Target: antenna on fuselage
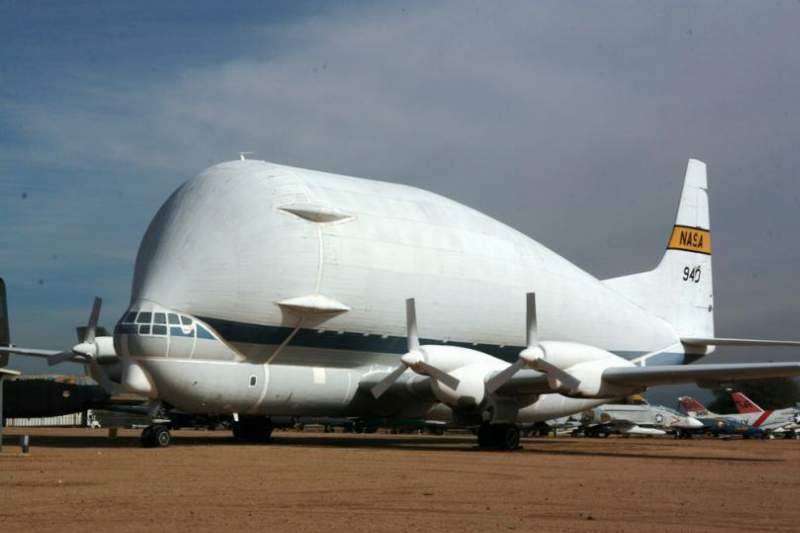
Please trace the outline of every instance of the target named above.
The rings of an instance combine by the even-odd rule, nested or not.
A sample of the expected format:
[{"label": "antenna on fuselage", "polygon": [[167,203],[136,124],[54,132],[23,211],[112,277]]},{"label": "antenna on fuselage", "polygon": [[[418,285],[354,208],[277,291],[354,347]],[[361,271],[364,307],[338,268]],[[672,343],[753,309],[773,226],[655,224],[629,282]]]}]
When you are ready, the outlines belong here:
[{"label": "antenna on fuselage", "polygon": [[242,151],[244,152],[239,152],[239,159],[243,161],[247,159],[246,155],[252,155],[256,152],[246,151]]}]

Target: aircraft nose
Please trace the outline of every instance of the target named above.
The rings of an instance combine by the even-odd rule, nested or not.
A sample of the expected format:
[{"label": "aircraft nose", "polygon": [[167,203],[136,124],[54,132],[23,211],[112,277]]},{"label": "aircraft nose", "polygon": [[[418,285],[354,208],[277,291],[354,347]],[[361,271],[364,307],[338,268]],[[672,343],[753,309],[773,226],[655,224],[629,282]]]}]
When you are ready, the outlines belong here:
[{"label": "aircraft nose", "polygon": [[675,420],[672,426],[685,429],[695,429],[699,428],[704,427],[703,423],[697,419],[693,417],[686,417]]},{"label": "aircraft nose", "polygon": [[691,417],[692,418],[687,418],[686,422],[688,427],[691,428],[699,428],[704,427],[703,423],[699,420],[695,418]]}]

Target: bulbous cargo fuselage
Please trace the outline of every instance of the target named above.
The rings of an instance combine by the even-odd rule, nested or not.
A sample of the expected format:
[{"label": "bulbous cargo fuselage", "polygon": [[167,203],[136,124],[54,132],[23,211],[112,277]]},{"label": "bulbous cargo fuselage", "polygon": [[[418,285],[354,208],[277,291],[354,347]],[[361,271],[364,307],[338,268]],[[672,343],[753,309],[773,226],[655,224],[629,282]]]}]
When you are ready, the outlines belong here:
[{"label": "bulbous cargo fuselage", "polygon": [[[511,361],[524,344],[525,293],[537,292],[540,338],[585,343],[629,357],[664,348],[679,341],[672,327],[604,286],[601,282],[523,234],[479,212],[435,194],[412,187],[288,167],[257,161],[236,161],[213,166],[181,186],[158,211],[141,244],[136,262],[130,309],[162,314],[167,322],[170,312],[189,321],[182,337],[166,323],[164,338],[153,337],[155,314],[148,315],[151,339],[133,335],[134,325],[115,336],[118,353],[143,361],[154,393],[184,408],[294,414],[307,409],[343,413],[359,402],[358,380],[374,368],[392,368],[405,348],[404,299],[416,297],[420,334],[425,342],[466,346]],[[213,385],[215,370],[199,370],[201,361],[238,369],[231,385],[244,383],[242,394],[221,395]],[[210,335],[201,339],[195,327]],[[187,376],[203,373],[199,380]]]}]

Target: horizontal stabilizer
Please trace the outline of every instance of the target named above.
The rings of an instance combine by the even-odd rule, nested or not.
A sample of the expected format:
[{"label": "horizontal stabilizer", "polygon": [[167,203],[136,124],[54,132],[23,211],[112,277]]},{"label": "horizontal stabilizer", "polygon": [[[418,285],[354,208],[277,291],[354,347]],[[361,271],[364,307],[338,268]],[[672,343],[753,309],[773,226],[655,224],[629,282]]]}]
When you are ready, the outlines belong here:
[{"label": "horizontal stabilizer", "polygon": [[673,365],[646,367],[614,367],[606,369],[603,373],[603,380],[616,385],[635,387],[688,383],[723,382],[783,377],[792,377],[800,375],[800,363],[790,363],[717,364]]},{"label": "horizontal stabilizer", "polygon": [[772,340],[750,339],[724,338],[697,338],[691,337],[689,338],[681,338],[681,342],[684,344],[699,346],[722,346],[745,347],[763,346],[764,347],[800,347],[800,341]]}]

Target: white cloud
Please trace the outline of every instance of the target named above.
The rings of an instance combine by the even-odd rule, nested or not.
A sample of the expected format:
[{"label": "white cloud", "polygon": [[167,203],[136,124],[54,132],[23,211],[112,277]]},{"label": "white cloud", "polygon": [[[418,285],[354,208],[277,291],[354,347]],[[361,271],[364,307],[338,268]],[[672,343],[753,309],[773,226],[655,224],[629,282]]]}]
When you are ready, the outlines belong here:
[{"label": "white cloud", "polygon": [[[778,288],[795,276],[780,258],[793,254],[788,229],[797,226],[799,104],[800,76],[796,55],[800,40],[792,22],[797,7],[704,6],[600,5],[525,2],[496,4],[452,2],[341,8],[276,29],[275,24],[242,29],[249,53],[200,67],[181,68],[160,79],[134,71],[127,79],[108,78],[90,66],[77,67],[51,103],[20,104],[14,113],[33,148],[25,156],[40,164],[64,164],[91,177],[74,177],[75,192],[65,185],[39,209],[67,222],[56,229],[45,215],[42,225],[13,216],[11,223],[20,236],[43,244],[71,238],[77,251],[108,250],[113,257],[128,258],[155,207],[183,180],[211,164],[235,157],[239,150],[254,150],[259,158],[325,170],[402,181],[438,191],[511,223],[598,274],[611,275],[646,268],[657,259],[670,224],[686,158],[707,158],[711,175],[715,240],[752,243],[721,253],[728,265],[717,263],[718,287],[739,295],[735,267],[763,261],[764,253],[776,259],[763,274]],[[130,226],[125,239],[113,240],[113,225],[86,239],[86,228],[98,228],[98,212],[102,221],[114,218]],[[772,231],[783,245],[757,247],[762,231]],[[98,180],[98,168],[122,173]],[[754,193],[762,198],[755,211],[748,211]]]}]

